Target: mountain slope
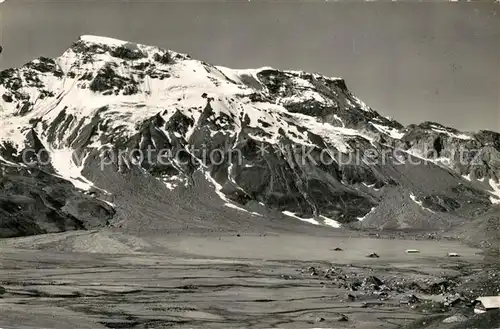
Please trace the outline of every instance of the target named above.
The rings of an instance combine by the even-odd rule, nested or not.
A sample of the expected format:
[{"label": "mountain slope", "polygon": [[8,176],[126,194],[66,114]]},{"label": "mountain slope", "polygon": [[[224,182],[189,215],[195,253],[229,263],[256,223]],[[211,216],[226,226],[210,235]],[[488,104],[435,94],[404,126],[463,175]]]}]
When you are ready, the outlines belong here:
[{"label": "mountain slope", "polygon": [[[71,191],[99,210],[93,221],[138,230],[214,229],[219,228],[235,230],[254,225],[271,229],[294,227],[304,228],[308,223],[336,227],[343,225],[368,228],[397,228],[446,229],[456,226],[489,211],[500,199],[498,193],[500,135],[492,132],[464,133],[432,122],[404,127],[396,121],[383,117],[362,102],[348,89],[344,80],[310,73],[269,68],[237,70],[211,65],[171,51],[103,37],[83,36],[57,59],[39,58],[17,69],[0,72],[0,165],[18,168],[18,175],[35,167],[55,179],[62,178],[72,183]],[[54,227],[48,231],[95,227],[83,213],[60,210],[66,222],[75,217],[80,225]],[[70,204],[70,197],[59,201],[63,210]],[[58,183],[46,181],[48,188]]]}]

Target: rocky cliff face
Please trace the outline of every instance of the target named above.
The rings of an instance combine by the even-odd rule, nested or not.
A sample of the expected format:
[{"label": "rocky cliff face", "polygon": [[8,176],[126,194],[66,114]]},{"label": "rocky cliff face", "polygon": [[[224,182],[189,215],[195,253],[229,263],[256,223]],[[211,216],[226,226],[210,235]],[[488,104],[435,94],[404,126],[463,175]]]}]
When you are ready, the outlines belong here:
[{"label": "rocky cliff face", "polygon": [[3,164],[0,186],[0,238],[72,230],[97,228],[107,224],[113,217],[115,211],[111,205],[92,196],[80,192],[69,182],[36,168],[17,167]]},{"label": "rocky cliff face", "polygon": [[[208,64],[168,50],[101,37],[83,36],[58,59],[39,58],[17,69],[0,72],[0,162],[5,203],[0,220],[9,230],[6,235],[19,235],[109,225],[131,226],[141,218],[169,230],[184,225],[202,227],[208,219],[200,213],[260,220],[286,216],[291,223],[301,219],[317,225],[380,228],[448,228],[485,213],[498,201],[500,135],[492,132],[464,133],[432,122],[404,127],[396,121],[383,117],[362,102],[348,89],[344,80],[300,71],[283,71],[270,68],[235,70]],[[56,203],[41,201],[30,207],[10,195],[22,195],[37,201],[55,197]],[[15,227],[34,225],[32,230]],[[232,224],[221,219],[226,227]],[[191,209],[197,203],[201,209]]]}]

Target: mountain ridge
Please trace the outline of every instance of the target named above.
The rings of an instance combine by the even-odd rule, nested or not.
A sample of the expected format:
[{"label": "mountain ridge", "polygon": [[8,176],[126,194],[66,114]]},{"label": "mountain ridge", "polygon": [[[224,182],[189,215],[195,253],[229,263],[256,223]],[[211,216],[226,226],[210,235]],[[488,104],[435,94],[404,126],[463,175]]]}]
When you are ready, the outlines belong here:
[{"label": "mountain ridge", "polygon": [[[57,59],[39,58],[18,69],[10,69],[0,72],[0,122],[3,133],[0,137],[0,166],[26,171],[33,167],[68,181],[87,198],[93,198],[103,212],[102,225],[132,225],[135,212],[128,203],[137,196],[127,181],[132,179],[160,182],[158,197],[171,198],[169,205],[184,201],[171,195],[190,195],[196,200],[204,199],[195,188],[202,186],[222,202],[213,212],[232,210],[232,216],[277,217],[306,220],[310,223],[335,227],[448,229],[483,214],[500,202],[500,134],[493,132],[466,133],[432,122],[405,126],[374,111],[349,90],[344,79],[327,77],[315,73],[269,68],[235,70],[195,60],[188,55],[158,48],[114,39],[87,35],[82,37]],[[118,150],[134,150],[152,157],[140,160],[135,165],[119,161]],[[163,221],[160,214],[164,206],[157,199],[150,218],[151,222]],[[350,154],[359,152],[365,155],[372,150],[376,161],[369,166],[359,153],[353,162]],[[182,156],[187,162],[172,158],[161,164],[161,150]],[[218,159],[203,159],[192,150],[221,153]],[[103,171],[103,148],[113,159]],[[88,216],[74,211],[71,215],[87,224]],[[46,165],[33,154],[42,150],[48,160]],[[60,200],[59,213],[70,215],[65,209],[66,201]],[[236,150],[242,155],[237,161],[226,157]],[[33,208],[21,206],[19,217],[25,211],[32,214]],[[180,210],[182,219],[190,217],[189,212]],[[116,195],[121,193],[129,194],[123,201]],[[23,157],[35,161],[27,167]],[[152,192],[146,187],[142,190],[145,195]]]}]

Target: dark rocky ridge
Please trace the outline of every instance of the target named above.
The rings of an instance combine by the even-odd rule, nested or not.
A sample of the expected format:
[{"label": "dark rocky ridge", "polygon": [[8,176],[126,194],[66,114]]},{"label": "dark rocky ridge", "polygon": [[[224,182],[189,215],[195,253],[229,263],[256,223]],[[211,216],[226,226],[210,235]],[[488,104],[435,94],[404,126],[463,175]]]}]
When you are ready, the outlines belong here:
[{"label": "dark rocky ridge", "polygon": [[115,213],[114,209],[106,203],[90,195],[86,195],[75,189],[71,183],[37,168],[23,168],[8,166],[0,164],[1,171],[0,176],[0,238],[58,232],[72,230],[98,228],[109,223]]}]

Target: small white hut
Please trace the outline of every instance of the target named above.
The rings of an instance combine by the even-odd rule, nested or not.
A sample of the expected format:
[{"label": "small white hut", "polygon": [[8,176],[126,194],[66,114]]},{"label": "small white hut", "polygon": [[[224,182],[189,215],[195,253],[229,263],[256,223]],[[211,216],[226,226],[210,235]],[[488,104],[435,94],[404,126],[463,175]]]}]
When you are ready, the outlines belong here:
[{"label": "small white hut", "polygon": [[483,296],[485,297],[480,297],[476,299],[474,305],[475,305],[474,309],[474,313],[477,314],[485,313],[485,312],[496,309],[500,309],[500,296]]}]

